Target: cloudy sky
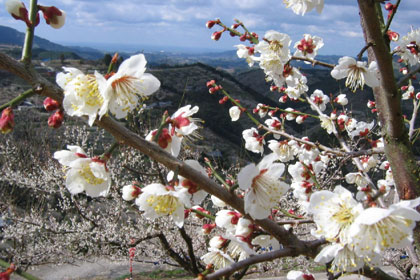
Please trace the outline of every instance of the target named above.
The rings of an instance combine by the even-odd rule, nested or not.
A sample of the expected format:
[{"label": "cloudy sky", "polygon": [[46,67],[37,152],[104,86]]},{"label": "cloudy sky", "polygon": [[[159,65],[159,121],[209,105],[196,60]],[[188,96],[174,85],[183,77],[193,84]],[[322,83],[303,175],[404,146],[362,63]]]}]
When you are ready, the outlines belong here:
[{"label": "cloudy sky", "polygon": [[[211,33],[217,29],[208,30],[205,26],[205,22],[211,19],[220,18],[225,24],[230,26],[235,18],[239,19],[245,23],[249,30],[257,32],[261,36],[268,30],[273,29],[290,35],[294,41],[299,39],[303,34],[308,33],[322,37],[326,46],[319,53],[324,54],[350,55],[355,56],[363,45],[356,0],[325,0],[325,6],[321,15],[313,11],[303,16],[295,15],[290,9],[286,9],[282,0],[141,0],[65,0],[59,1],[46,0],[38,2],[43,5],[54,5],[67,12],[67,18],[65,26],[61,29],[55,30],[43,23],[36,29],[36,34],[54,42],[65,43],[73,42],[78,44],[92,45],[102,43],[130,45],[138,45],[140,50],[144,46],[158,46],[167,49],[171,47],[187,47],[218,51],[230,49],[240,41],[224,34],[218,43],[210,39]],[[391,28],[403,35],[410,31],[410,27],[420,28],[420,10],[418,6],[419,0],[401,0],[401,12],[397,15],[394,23]],[[0,25],[6,25],[24,32],[25,28],[24,23],[13,20],[5,10],[4,5],[5,0],[0,0]],[[28,8],[30,0],[23,0]]]}]

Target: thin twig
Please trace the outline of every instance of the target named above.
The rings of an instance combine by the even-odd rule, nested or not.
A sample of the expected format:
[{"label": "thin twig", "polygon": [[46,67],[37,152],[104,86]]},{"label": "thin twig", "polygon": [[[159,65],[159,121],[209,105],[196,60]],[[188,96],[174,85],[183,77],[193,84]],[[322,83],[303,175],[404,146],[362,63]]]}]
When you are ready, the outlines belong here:
[{"label": "thin twig", "polygon": [[184,227],[178,229],[182,237],[186,243],[187,244],[188,252],[188,253],[192,267],[192,270],[194,274],[198,274],[199,272],[199,270],[197,266],[197,261],[195,255],[191,237],[187,234]]}]

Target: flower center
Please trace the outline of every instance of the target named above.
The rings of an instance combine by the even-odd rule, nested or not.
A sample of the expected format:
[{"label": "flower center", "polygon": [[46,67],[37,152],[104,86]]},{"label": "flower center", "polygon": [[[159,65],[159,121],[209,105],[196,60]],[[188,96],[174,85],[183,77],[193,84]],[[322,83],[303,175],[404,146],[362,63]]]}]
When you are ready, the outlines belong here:
[{"label": "flower center", "polygon": [[78,174],[87,182],[92,185],[98,185],[104,183],[105,181],[104,179],[96,177],[92,172],[92,171],[89,165],[87,164],[85,165],[84,165],[82,169],[78,171]]},{"label": "flower center", "polygon": [[98,88],[98,84],[96,79],[94,75],[86,75],[86,81],[81,81],[79,76],[78,78],[77,76],[77,80],[75,84],[75,90],[78,96],[83,99],[88,106],[101,106],[103,103],[103,98]]},{"label": "flower center", "polygon": [[283,47],[283,46],[279,41],[275,40],[274,40],[269,43],[269,49],[275,52],[276,52],[280,51]]},{"label": "flower center", "polygon": [[153,208],[157,214],[166,214],[171,215],[177,209],[178,203],[178,199],[175,197],[171,195],[158,195],[160,196],[155,195],[151,195],[147,198],[146,202],[147,202],[149,206]]},{"label": "flower center", "polygon": [[354,216],[351,211],[352,210],[346,207],[348,206],[342,205],[340,204],[339,206],[340,208],[332,217],[337,223],[341,225],[341,227],[345,227],[351,224],[354,220]]}]

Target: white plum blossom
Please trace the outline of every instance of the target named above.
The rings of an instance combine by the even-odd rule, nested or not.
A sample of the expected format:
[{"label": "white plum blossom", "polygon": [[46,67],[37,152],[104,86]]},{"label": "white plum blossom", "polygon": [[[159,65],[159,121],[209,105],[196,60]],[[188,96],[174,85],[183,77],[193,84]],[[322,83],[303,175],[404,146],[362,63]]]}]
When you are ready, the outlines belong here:
[{"label": "white plum blossom", "polygon": [[332,77],[338,80],[340,79],[347,78],[345,83],[346,87],[348,87],[354,92],[359,88],[363,90],[364,84],[367,84],[368,86],[373,88],[379,86],[379,81],[377,71],[377,63],[374,61],[372,61],[367,68],[367,63],[363,61],[356,61],[354,58],[345,56],[339,59],[339,63],[331,72]]},{"label": "white plum blossom", "polygon": [[220,249],[225,246],[228,240],[229,239],[227,239],[220,235],[215,235],[215,236],[211,238],[209,242],[209,245],[211,248],[215,248]]},{"label": "white plum blossom", "polygon": [[259,103],[253,111],[253,112],[258,114],[260,118],[264,118],[267,115],[268,111],[268,106],[261,103]]},{"label": "white plum blossom", "polygon": [[283,0],[284,4],[286,4],[286,8],[291,8],[295,14],[302,15],[302,16],[306,13],[311,11],[315,8],[319,14],[322,12],[324,5],[324,0]]},{"label": "white plum blossom", "polygon": [[288,86],[285,91],[286,95],[293,100],[295,100],[299,98],[303,93],[307,92],[309,88],[308,89],[307,83],[307,79],[304,75],[300,78],[295,80],[294,86]]},{"label": "white plum blossom", "polygon": [[229,110],[229,114],[231,118],[232,121],[236,121],[239,120],[241,113],[241,111],[239,107],[237,106],[232,106]]},{"label": "white plum blossom", "polygon": [[346,94],[340,94],[334,99],[334,103],[335,102],[343,106],[344,106],[348,104],[348,100],[346,96]]},{"label": "white plum blossom", "polygon": [[[331,262],[330,270],[335,273],[338,272],[349,272],[356,271],[363,267],[365,264],[364,258],[357,255],[347,244],[338,243],[334,243],[324,247],[320,252],[314,259],[315,262],[323,263],[327,263]],[[370,265],[379,264],[379,255],[373,254],[370,258]]]},{"label": "white plum blossom", "polygon": [[419,53],[420,49],[420,28],[418,29],[414,29],[409,32],[406,36],[404,36],[399,40],[398,45],[395,50],[398,55],[404,60],[408,62],[411,66],[413,66],[419,63],[420,59]]},{"label": "white plum blossom", "polygon": [[359,172],[354,172],[356,173],[349,173],[345,175],[345,179],[348,184],[355,184],[359,187],[357,188],[365,188],[369,183],[369,182],[363,174]]},{"label": "white plum blossom", "polygon": [[226,203],[217,197],[213,195],[211,195],[211,199],[214,205],[221,208],[226,207],[227,205]]},{"label": "white plum blossom", "polygon": [[191,107],[191,105],[187,105],[178,109],[170,118],[170,124],[169,128],[171,135],[175,135],[175,132],[179,137],[194,134],[192,133],[200,127],[196,124],[202,120],[196,118],[192,118],[191,116],[198,112],[199,108],[198,106]]},{"label": "white plum blossom", "polygon": [[335,129],[333,121],[328,117],[324,115],[323,117],[321,114],[320,119],[321,123],[321,127],[325,129],[328,134],[329,134],[333,133]]},{"label": "white plum blossom", "polygon": [[413,86],[411,84],[410,87],[409,85],[407,89],[402,95],[402,99],[405,100],[414,99],[415,97],[415,90]]},{"label": "white plum blossom", "polygon": [[245,191],[244,202],[245,203],[244,208],[245,212],[255,219],[260,219],[267,218],[271,213],[271,208],[277,204],[280,198],[290,187],[284,182],[280,180],[280,178],[285,168],[283,163],[274,163],[277,159],[277,155],[273,153],[263,158],[258,165],[250,164],[241,169],[238,175],[238,183],[240,188]]},{"label": "white plum blossom", "polygon": [[144,211],[144,216],[149,219],[153,220],[160,217],[169,215],[177,226],[181,228],[184,223],[184,206],[189,208],[190,206],[188,190],[185,188],[175,188],[157,183],[154,183],[147,186],[142,189],[143,193],[134,201],[141,211]]},{"label": "white plum blossom", "polygon": [[234,234],[236,230],[236,226],[240,217],[243,216],[238,212],[230,210],[221,210],[216,213],[215,222],[217,226],[225,229],[230,233]]},{"label": "white plum blossom", "polygon": [[338,241],[345,244],[350,241],[349,232],[350,227],[363,210],[363,206],[354,199],[351,192],[341,186],[336,186],[333,192],[325,190],[323,190],[313,193],[310,199],[308,211],[313,214],[314,220],[317,226],[317,230],[311,233],[317,237],[325,237],[325,239],[331,242]]},{"label": "white plum blossom", "polygon": [[278,240],[272,236],[270,235],[258,235],[258,236],[252,239],[251,244],[260,246],[264,251],[271,251],[278,250],[282,247],[281,246]]},{"label": "white plum blossom", "polygon": [[111,185],[111,178],[106,166],[106,162],[98,157],[89,158],[83,150],[83,149],[78,146],[67,145],[68,150],[62,150],[54,153],[54,158],[58,160],[60,164],[64,166],[68,169],[66,175],[66,188],[74,195],[84,191],[89,196],[93,197],[106,196]]},{"label": "white plum blossom", "polygon": [[278,32],[274,30],[270,30],[265,33],[264,38],[266,40],[261,40],[255,47],[255,51],[257,51],[263,55],[272,53],[276,54],[283,63],[285,63],[289,60],[291,56],[289,47],[291,43],[291,40],[288,34]]},{"label": "white plum blossom", "polygon": [[229,255],[218,249],[214,248],[209,248],[208,250],[209,252],[202,256],[201,259],[206,265],[213,264],[215,269],[220,269],[231,265],[235,262],[234,261]]},{"label": "white plum blossom", "polygon": [[255,57],[254,56],[253,57],[254,49],[241,44],[233,46],[237,48],[237,55],[239,58],[243,58],[246,59],[247,64],[248,62],[249,67],[251,67],[253,66],[255,61],[254,60]]},{"label": "white plum blossom", "polygon": [[237,237],[248,238],[253,232],[254,228],[252,223],[251,220],[241,217],[238,221],[235,232],[235,236]]},{"label": "white plum blossom", "polygon": [[127,201],[130,201],[136,199],[141,193],[142,192],[140,188],[134,184],[129,184],[131,185],[127,185],[122,188],[122,198]]},{"label": "white plum blossom", "polygon": [[[190,194],[193,202],[193,204],[199,204],[204,200],[207,195],[207,192],[199,188],[197,184],[193,182],[189,179],[185,178],[182,176],[178,175],[179,182],[179,186],[180,186],[187,189],[189,194]],[[204,176],[208,176],[206,170],[202,167],[198,161],[194,160],[185,160],[184,162]]]},{"label": "white plum blossom", "polygon": [[[328,96],[324,94],[322,90],[316,89],[310,97],[310,98],[314,104],[315,103],[321,111],[324,111],[326,109],[326,105],[330,100]],[[311,107],[313,110],[317,110],[316,109],[312,104]]]},{"label": "white plum blossom", "polygon": [[251,255],[254,255],[255,253],[246,242],[241,241],[240,238],[233,236],[228,236],[229,242],[226,248],[226,252],[234,259],[238,261],[241,261],[247,258]]},{"label": "white plum blossom", "polygon": [[[294,56],[303,57],[310,59],[315,59],[313,58],[317,55],[317,51],[324,45],[323,40],[323,39],[317,36],[312,36],[309,34],[304,34],[303,36],[304,38],[299,41],[295,43],[294,47],[296,50],[294,54]],[[305,61],[307,63],[311,63],[306,61]]]},{"label": "white plum blossom", "polygon": [[[282,128],[282,122],[276,117],[272,117],[269,119],[265,120],[265,124],[272,130],[276,131],[280,131]],[[275,133],[273,133],[273,137],[276,139],[279,139],[280,137],[280,135]]]},{"label": "white plum blossom", "polygon": [[[291,120],[295,120],[297,115],[292,113],[287,113],[286,116],[286,120],[291,121]],[[290,108],[286,108],[285,111],[290,112],[298,112],[292,108],[288,107]]]},{"label": "white plum blossom", "polygon": [[104,86],[103,93],[105,101],[100,113],[101,115],[105,114],[108,110],[118,119],[124,118],[138,106],[139,98],[144,98],[152,94],[158,90],[160,86],[160,81],[151,74],[145,73],[146,67],[146,60],[143,54],[139,54],[130,57],[120,65],[118,71],[107,80]]},{"label": "white plum blossom", "polygon": [[296,141],[294,140],[286,141],[288,140],[282,141],[270,140],[268,145],[269,149],[273,151],[277,156],[278,160],[282,162],[287,162],[294,159],[294,157],[297,151]]},{"label": "white plum blossom", "polygon": [[245,141],[245,147],[246,149],[255,153],[259,153],[263,154],[264,150],[264,146],[265,142],[264,137],[258,134],[258,130],[255,128],[249,128],[251,129],[247,129],[242,132],[242,135]]},{"label": "white plum blossom", "polygon": [[93,75],[91,74],[86,75],[76,68],[63,68],[67,73],[58,73],[56,77],[57,84],[64,90],[63,108],[68,115],[73,116],[88,116],[88,122],[90,126],[92,126],[98,114],[101,118],[107,111],[101,111],[105,103],[105,98],[103,94],[103,88],[101,87],[106,81],[102,75],[96,71]]},{"label": "white plum blossom", "polygon": [[349,133],[351,138],[358,137],[364,137],[369,134],[374,126],[374,121],[370,122],[372,123],[367,123],[363,121],[359,121],[361,122],[357,122],[353,130]]},{"label": "white plum blossom", "polygon": [[[169,130],[167,128],[163,128],[161,131],[157,140],[157,143],[161,148],[170,153],[176,158],[179,154],[181,147],[182,141],[182,137],[178,137],[176,134],[172,135],[171,135]],[[159,130],[155,129],[148,133],[148,134],[145,138],[147,141],[154,142],[154,138],[155,138]]]},{"label": "white plum blossom", "polygon": [[364,256],[369,256],[373,252],[380,254],[387,248],[405,248],[413,242],[413,230],[416,224],[415,221],[420,221],[420,215],[416,210],[412,209],[420,204],[420,198],[408,201],[402,201],[392,205],[387,209],[373,207],[366,209],[355,219],[354,224],[349,231],[352,238],[352,244],[357,254]]}]

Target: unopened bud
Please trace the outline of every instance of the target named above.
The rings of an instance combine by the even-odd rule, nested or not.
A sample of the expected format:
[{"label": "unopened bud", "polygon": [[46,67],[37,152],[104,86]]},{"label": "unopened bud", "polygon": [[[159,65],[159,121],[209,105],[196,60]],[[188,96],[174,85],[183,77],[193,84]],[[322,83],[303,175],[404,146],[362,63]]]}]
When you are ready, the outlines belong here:
[{"label": "unopened bud", "polygon": [[24,21],[29,28],[32,25],[29,19],[28,15],[28,11],[25,6],[24,3],[19,0],[8,0],[5,2],[6,8],[10,15],[11,14],[14,19]]},{"label": "unopened bud", "polygon": [[216,40],[214,41],[218,41],[220,38],[222,34],[222,31],[217,31],[212,34],[211,39]]},{"label": "unopened bud", "polygon": [[45,6],[38,5],[39,11],[40,9],[43,13],[44,18],[47,24],[56,29],[57,29],[61,28],[64,24],[65,23],[66,13],[62,10],[59,9],[54,6],[47,7]]},{"label": "unopened bud", "polygon": [[210,29],[216,24],[216,21],[214,20],[210,20],[206,22],[206,27]]},{"label": "unopened bud", "polygon": [[118,60],[119,56],[119,54],[117,53],[115,53],[112,58],[111,62],[112,64],[116,64]]},{"label": "unopened bud", "polygon": [[4,134],[6,134],[12,131],[15,124],[14,121],[14,117],[13,110],[10,106],[2,111],[2,114],[0,118],[0,131]]},{"label": "unopened bud", "polygon": [[43,102],[43,103],[45,110],[50,112],[51,111],[57,110],[60,106],[60,104],[55,100],[49,97],[47,97]]},{"label": "unopened bud", "polygon": [[248,35],[244,34],[240,36],[239,40],[243,42],[244,41],[246,41],[247,37],[247,36]]},{"label": "unopened bud", "polygon": [[48,119],[48,126],[52,127],[53,128],[58,128],[62,125],[64,118],[64,116],[63,111],[59,110],[56,111],[56,112],[51,115]]},{"label": "unopened bud", "polygon": [[389,3],[385,4],[385,9],[388,11],[392,11],[394,9],[394,5],[392,3]]},{"label": "unopened bud", "polygon": [[210,88],[214,86],[215,84],[215,80],[211,80],[207,82],[206,85],[209,89]]}]

